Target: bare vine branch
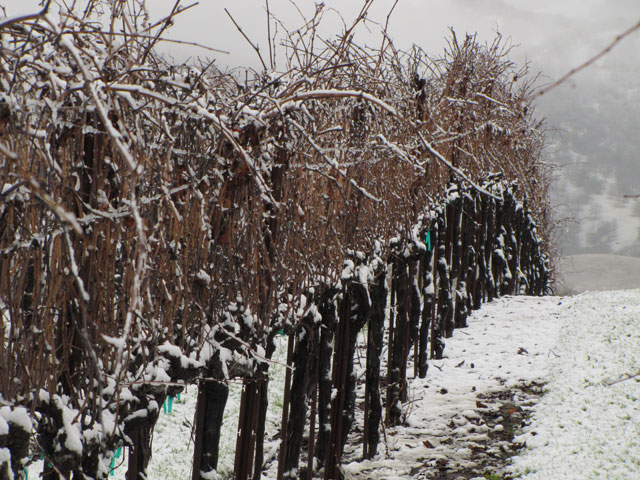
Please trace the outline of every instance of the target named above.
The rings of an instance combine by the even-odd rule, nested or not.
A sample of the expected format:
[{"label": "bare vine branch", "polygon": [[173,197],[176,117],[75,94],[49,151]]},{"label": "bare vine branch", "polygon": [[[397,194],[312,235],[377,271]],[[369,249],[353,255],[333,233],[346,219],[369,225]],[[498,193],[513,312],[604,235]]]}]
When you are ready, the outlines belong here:
[{"label": "bare vine branch", "polygon": [[640,21],[627,30],[616,36],[612,42],[601,51],[582,64],[572,69],[550,85],[538,91],[536,95],[541,96],[560,85],[577,73],[588,67],[607,54],[619,43],[625,38],[640,29]]}]

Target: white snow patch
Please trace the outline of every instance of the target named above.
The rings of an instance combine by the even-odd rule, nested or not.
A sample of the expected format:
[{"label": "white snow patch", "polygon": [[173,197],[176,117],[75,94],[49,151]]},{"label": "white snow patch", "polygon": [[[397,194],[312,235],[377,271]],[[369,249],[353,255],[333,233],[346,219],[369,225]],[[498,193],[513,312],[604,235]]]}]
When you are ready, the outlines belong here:
[{"label": "white snow patch", "polygon": [[0,418],[2,418],[8,423],[15,425],[26,432],[31,432],[32,428],[32,423],[29,417],[27,409],[23,407],[19,407],[11,408],[6,406],[1,408],[0,409]]},{"label": "white snow patch", "polygon": [[205,272],[204,270],[200,269],[198,273],[196,274],[196,278],[202,282],[206,285],[208,285],[211,283],[211,279],[210,275]]},{"label": "white snow patch", "polygon": [[0,436],[8,435],[9,433],[9,425],[0,412]]},{"label": "white snow patch", "polygon": [[[11,459],[11,454],[9,449],[7,448],[0,448],[0,467],[4,464],[10,465]],[[14,476],[12,471],[11,468],[7,468],[8,474],[8,479],[6,480],[14,480]]]},{"label": "white snow patch", "polygon": [[346,280],[350,279],[353,275],[353,271],[355,267],[354,261],[350,260],[345,260],[343,270],[341,274],[341,279]]},{"label": "white snow patch", "polygon": [[70,408],[63,407],[62,411],[63,419],[63,427],[66,434],[65,445],[66,449],[73,452],[79,456],[82,456],[83,446],[82,444],[79,426],[74,420],[77,417],[78,411]]}]

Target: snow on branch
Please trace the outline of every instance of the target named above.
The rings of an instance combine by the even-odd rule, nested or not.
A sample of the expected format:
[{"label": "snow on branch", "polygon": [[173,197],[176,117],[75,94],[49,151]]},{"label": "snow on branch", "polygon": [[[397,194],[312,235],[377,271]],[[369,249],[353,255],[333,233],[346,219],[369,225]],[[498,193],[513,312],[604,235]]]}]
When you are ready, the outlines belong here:
[{"label": "snow on branch", "polygon": [[474,182],[463,172],[459,169],[455,167],[445,158],[429,144],[419,132],[418,135],[426,149],[439,161],[456,174],[466,181],[478,192],[495,199],[495,200],[502,201],[502,199],[478,185]]},{"label": "snow on branch", "polygon": [[328,165],[336,170],[342,177],[347,179],[351,185],[359,191],[364,196],[375,202],[380,202],[381,199],[371,194],[365,189],[357,184],[355,180],[347,174],[347,173],[335,159],[328,156],[321,147],[316,144],[310,136],[300,124],[291,118],[287,118],[287,121],[292,125],[297,128],[313,148]]},{"label": "snow on branch", "polygon": [[298,92],[291,96],[281,100],[278,102],[280,107],[282,107],[289,103],[312,99],[328,99],[351,98],[356,98],[367,101],[379,107],[394,116],[397,115],[396,110],[386,102],[372,95],[362,91],[330,89],[331,90],[315,90],[304,92]]},{"label": "snow on branch", "polygon": [[69,37],[73,35],[66,33],[61,33],[57,28],[56,24],[50,19],[48,19],[49,24],[60,34],[59,43],[62,46],[71,54],[75,61],[83,76],[90,94],[94,102],[99,115],[107,130],[111,138],[114,142],[119,152],[126,161],[131,171],[141,173],[138,169],[139,165],[134,159],[129,149],[123,141],[123,136],[120,131],[116,128],[109,117],[108,110],[100,98],[96,87],[97,83],[102,83],[92,74],[85,64],[79,51]]}]

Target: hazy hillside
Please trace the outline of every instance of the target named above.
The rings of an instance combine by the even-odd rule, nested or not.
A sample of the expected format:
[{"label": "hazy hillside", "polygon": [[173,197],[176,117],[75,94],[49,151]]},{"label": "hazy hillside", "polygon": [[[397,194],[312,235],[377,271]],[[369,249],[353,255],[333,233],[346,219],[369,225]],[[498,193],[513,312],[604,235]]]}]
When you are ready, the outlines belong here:
[{"label": "hazy hillside", "polygon": [[556,293],[560,295],[574,294],[586,291],[619,290],[621,289],[640,288],[640,258],[617,255],[601,254],[584,254],[564,257],[559,263],[560,273]]},{"label": "hazy hillside", "polygon": [[539,110],[548,120],[550,142],[548,152],[550,160],[560,167],[556,172],[557,179],[553,187],[553,202],[561,219],[570,217],[574,220],[567,224],[567,234],[560,240],[563,254],[613,253],[638,257],[640,253],[640,199],[624,197],[640,193],[640,170],[638,166],[640,147],[640,138],[637,134],[637,127],[640,123],[640,90],[637,86],[637,74],[619,67],[619,54],[601,67],[595,66],[591,78],[578,77],[567,85],[560,88],[562,94],[539,99]]}]

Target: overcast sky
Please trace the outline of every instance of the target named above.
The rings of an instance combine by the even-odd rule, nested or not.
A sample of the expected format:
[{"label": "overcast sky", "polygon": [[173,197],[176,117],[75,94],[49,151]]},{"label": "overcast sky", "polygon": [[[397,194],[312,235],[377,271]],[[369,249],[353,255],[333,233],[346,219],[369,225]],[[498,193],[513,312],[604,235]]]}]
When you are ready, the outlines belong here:
[{"label": "overcast sky", "polygon": [[[595,53],[621,32],[640,19],[640,0],[399,0],[391,19],[389,31],[396,44],[403,49],[415,43],[436,54],[441,50],[450,25],[460,34],[477,32],[482,40],[491,40],[497,30],[519,45],[514,55],[528,58],[551,75],[556,75],[568,66],[579,63]],[[220,65],[257,65],[256,56],[227,17],[226,7],[255,42],[266,48],[266,19],[265,0],[203,0],[198,4],[177,17],[175,25],[170,32],[170,37],[200,43],[230,52],[230,55],[216,55],[204,50],[177,46],[166,46],[179,57],[186,55],[214,56]],[[341,22],[332,10],[339,11],[347,23],[355,17],[362,5],[362,0],[325,0],[325,36],[341,31]],[[300,25],[301,18],[291,0],[269,0],[271,13],[291,29]],[[368,27],[373,33],[367,41],[378,43],[380,27],[373,22],[383,23],[394,0],[376,0],[370,10]],[[9,15],[36,11],[40,2],[36,0],[0,0],[0,4],[6,7]],[[154,19],[160,18],[168,13],[175,2],[171,0],[148,0],[147,5]],[[305,16],[312,17],[317,2],[310,0],[297,0],[296,4]],[[182,0],[184,6],[195,2]]]},{"label": "overcast sky", "polygon": [[[559,173],[554,195],[562,215],[572,215],[582,223],[569,224],[569,234],[563,245],[565,253],[619,251],[640,256],[640,200],[624,199],[623,195],[640,193],[640,118],[640,32],[636,31],[600,61],[539,100],[538,111],[548,118],[550,130],[558,129],[552,137],[548,153],[550,160],[566,166]],[[443,50],[450,26],[462,37],[464,33],[477,33],[480,40],[490,42],[498,30],[516,45],[511,58],[518,63],[529,61],[534,72],[543,71],[542,82],[556,78],[599,52],[619,34],[640,21],[640,0],[399,0],[389,23],[389,33],[398,48],[408,48],[415,43],[436,57]],[[202,0],[199,4],[178,16],[167,36],[228,51],[229,55],[215,54],[206,50],[172,44],[163,46],[178,62],[190,57],[215,58],[219,68],[242,66],[260,67],[256,55],[225,14],[226,7],[268,59],[265,0]],[[325,16],[321,33],[329,38],[343,31],[342,23],[336,11],[350,24],[360,10],[364,0],[325,0]],[[359,42],[378,46],[381,27],[394,0],[376,0],[370,10],[368,26],[371,33],[360,38]],[[293,30],[301,25],[302,19],[291,0],[269,0],[270,10],[288,29]],[[37,11],[39,2],[35,0],[0,0],[9,15]],[[168,15],[175,1],[147,0],[153,20]],[[312,17],[317,1],[297,0],[296,5],[305,16]]]}]

